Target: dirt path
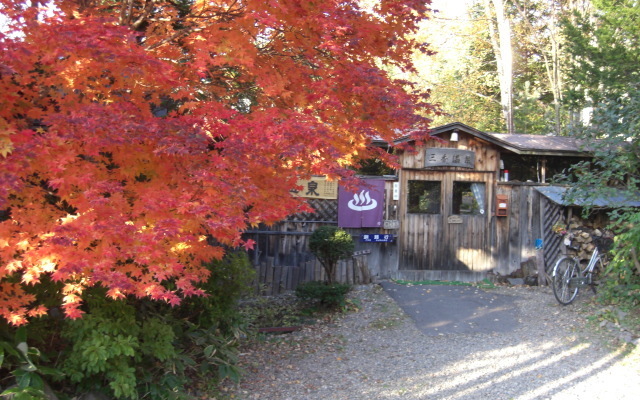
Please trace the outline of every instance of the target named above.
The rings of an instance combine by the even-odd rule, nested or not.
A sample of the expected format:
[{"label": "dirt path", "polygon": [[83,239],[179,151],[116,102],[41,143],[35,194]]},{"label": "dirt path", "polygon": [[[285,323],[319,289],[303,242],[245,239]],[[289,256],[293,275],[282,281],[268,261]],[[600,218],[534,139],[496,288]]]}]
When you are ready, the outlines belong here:
[{"label": "dirt path", "polygon": [[240,385],[230,385],[225,388],[227,397],[241,400],[260,399],[278,400],[327,399],[339,400],[404,399],[637,399],[640,392],[640,351],[623,343],[624,332],[613,332],[604,324],[587,322],[587,299],[580,299],[575,306],[560,307],[547,288],[508,287],[494,289],[494,293],[511,297],[517,309],[517,326],[509,332],[426,335],[416,328],[415,324],[378,285],[369,285],[352,294],[353,303],[361,305],[357,312],[350,312],[338,319],[247,346],[243,349],[242,364],[248,373]]}]

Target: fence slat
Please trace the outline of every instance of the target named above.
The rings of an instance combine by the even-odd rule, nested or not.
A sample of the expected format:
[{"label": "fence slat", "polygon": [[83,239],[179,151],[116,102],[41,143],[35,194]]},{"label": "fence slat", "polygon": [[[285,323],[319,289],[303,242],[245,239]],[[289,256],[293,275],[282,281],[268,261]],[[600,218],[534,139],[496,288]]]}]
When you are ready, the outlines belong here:
[{"label": "fence slat", "polygon": [[[299,265],[290,265],[286,266],[278,265],[274,265],[274,258],[267,258],[267,261],[255,266],[256,272],[256,277],[254,284],[257,293],[261,295],[276,295],[288,291],[295,290],[300,284],[311,281],[324,281],[326,274],[320,262],[316,259],[303,262]],[[367,284],[372,282],[371,276],[367,264],[367,254],[358,254],[347,260],[340,261],[337,266],[336,271],[336,281],[342,283],[346,283],[354,285],[361,284]]]}]

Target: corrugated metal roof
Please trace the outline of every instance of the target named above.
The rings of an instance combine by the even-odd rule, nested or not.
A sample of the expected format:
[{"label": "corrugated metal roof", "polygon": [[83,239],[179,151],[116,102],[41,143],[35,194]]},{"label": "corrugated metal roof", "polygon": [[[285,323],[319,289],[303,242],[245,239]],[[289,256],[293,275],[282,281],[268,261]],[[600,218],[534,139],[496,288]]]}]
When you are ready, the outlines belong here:
[{"label": "corrugated metal roof", "polygon": [[[569,202],[564,198],[569,188],[565,186],[540,186],[535,188],[536,190],[553,202],[560,205],[567,206],[584,206],[588,203],[583,199],[577,199],[573,202]],[[611,196],[596,198],[592,205],[590,202],[589,205],[600,207],[609,208],[626,206],[631,207],[640,207],[640,194],[632,199],[623,196],[621,191],[620,194]]]},{"label": "corrugated metal roof", "polygon": [[505,142],[523,151],[547,151],[570,152],[584,152],[583,141],[577,139],[573,137],[555,136],[549,136],[525,134],[508,134],[488,133],[488,135]]}]

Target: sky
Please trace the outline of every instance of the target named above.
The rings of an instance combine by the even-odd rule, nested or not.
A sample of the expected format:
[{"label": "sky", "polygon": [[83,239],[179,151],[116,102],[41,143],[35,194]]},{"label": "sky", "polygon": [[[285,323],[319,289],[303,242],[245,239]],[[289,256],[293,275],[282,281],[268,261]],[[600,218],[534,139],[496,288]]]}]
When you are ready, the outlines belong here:
[{"label": "sky", "polygon": [[431,8],[441,11],[440,12],[448,17],[457,16],[462,16],[467,8],[467,4],[473,3],[474,0],[432,0]]}]

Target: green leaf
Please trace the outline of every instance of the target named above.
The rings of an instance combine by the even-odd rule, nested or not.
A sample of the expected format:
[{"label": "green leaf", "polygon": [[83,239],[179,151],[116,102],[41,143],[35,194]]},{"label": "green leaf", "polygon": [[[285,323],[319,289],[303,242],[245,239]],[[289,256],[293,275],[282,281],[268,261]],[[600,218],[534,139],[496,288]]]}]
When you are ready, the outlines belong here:
[{"label": "green leaf", "polygon": [[40,374],[58,377],[64,377],[65,375],[63,372],[55,368],[40,366],[39,368],[38,366],[38,371]]},{"label": "green leaf", "polygon": [[24,342],[17,343],[19,344],[15,347],[26,357],[28,357],[28,355],[29,347],[27,343],[23,341]]},{"label": "green leaf", "polygon": [[21,343],[24,342],[26,343],[27,341],[27,331],[25,326],[22,326],[16,330],[15,337],[15,342]]},{"label": "green leaf", "polygon": [[211,345],[207,346],[206,346],[204,350],[204,353],[206,357],[210,358],[214,356],[216,352],[216,350],[215,346]]}]

